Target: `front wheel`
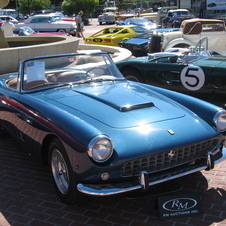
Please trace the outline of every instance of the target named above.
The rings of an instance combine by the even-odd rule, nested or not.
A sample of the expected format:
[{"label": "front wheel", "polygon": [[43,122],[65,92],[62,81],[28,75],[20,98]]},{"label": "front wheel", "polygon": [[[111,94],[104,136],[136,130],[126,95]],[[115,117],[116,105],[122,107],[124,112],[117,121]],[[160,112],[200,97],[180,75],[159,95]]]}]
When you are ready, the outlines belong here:
[{"label": "front wheel", "polygon": [[76,187],[76,183],[74,174],[67,155],[65,149],[63,145],[60,141],[59,139],[54,139],[51,143],[49,149],[49,163],[53,179],[57,192],[60,197],[62,201],[68,204],[73,204],[77,203],[80,199],[79,198],[79,193]]},{"label": "front wheel", "polygon": [[6,137],[8,134],[4,128],[0,125],[0,137]]}]

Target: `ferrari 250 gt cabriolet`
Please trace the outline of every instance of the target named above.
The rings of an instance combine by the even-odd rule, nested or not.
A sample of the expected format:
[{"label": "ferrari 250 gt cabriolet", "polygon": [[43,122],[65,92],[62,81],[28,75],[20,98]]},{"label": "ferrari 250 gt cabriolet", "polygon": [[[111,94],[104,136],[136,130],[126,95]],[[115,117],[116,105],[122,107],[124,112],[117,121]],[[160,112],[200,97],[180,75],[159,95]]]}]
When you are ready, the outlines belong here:
[{"label": "ferrari 250 gt cabriolet", "polygon": [[83,194],[101,196],[118,194],[135,190],[146,191],[153,185],[202,170],[211,170],[215,164],[226,158],[225,142],[226,128],[226,111],[219,107],[183,94],[177,93],[169,90],[127,80],[123,77],[108,54],[103,52],[95,53],[76,53],[36,57],[22,60],[18,72],[1,75],[0,88],[0,132],[2,136],[7,132],[20,142],[29,153],[49,165],[58,194],[65,203],[73,204],[79,201]]}]

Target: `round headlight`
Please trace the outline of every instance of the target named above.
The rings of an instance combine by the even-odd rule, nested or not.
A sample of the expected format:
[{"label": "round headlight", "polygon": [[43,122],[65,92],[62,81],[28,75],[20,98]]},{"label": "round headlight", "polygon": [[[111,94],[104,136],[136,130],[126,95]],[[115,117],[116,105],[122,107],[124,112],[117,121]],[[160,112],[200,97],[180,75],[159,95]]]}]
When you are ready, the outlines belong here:
[{"label": "round headlight", "polygon": [[219,131],[223,131],[226,130],[226,111],[222,109],[222,110],[219,111],[215,114],[214,119],[214,120],[216,127]]},{"label": "round headlight", "polygon": [[113,147],[112,143],[108,137],[103,135],[99,135],[99,136],[94,137],[91,141],[89,145],[88,154],[91,158],[97,162],[103,162],[108,160],[111,156],[113,152]]}]

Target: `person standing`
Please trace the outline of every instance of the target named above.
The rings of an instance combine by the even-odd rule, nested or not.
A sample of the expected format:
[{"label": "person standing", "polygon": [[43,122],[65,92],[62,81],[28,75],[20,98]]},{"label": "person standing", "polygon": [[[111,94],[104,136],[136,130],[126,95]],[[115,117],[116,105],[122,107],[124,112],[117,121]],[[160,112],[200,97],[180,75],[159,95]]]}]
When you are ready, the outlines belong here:
[{"label": "person standing", "polygon": [[202,1],[200,5],[199,16],[199,18],[204,18],[204,13],[206,9],[206,2],[207,1],[203,0]]},{"label": "person standing", "polygon": [[84,11],[80,11],[77,16],[76,19],[76,24],[77,26],[76,31],[76,35],[74,36],[79,37],[83,37],[81,38],[85,39],[83,33],[83,26],[82,17],[84,13],[82,12]]},{"label": "person standing", "polygon": [[5,37],[9,36],[13,36],[14,35],[13,31],[15,30],[15,25],[11,22],[10,21],[10,17],[6,17],[6,22],[2,24],[1,28],[3,32]]}]

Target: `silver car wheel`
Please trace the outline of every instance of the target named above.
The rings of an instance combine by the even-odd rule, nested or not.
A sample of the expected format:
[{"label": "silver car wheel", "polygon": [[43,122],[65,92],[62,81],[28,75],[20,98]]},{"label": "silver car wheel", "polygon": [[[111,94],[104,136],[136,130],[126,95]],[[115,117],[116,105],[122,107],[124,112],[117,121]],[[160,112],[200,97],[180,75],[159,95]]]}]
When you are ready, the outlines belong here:
[{"label": "silver car wheel", "polygon": [[69,187],[69,177],[68,168],[64,158],[58,149],[54,149],[52,153],[51,160],[51,165],[53,177],[55,181],[56,185],[61,193],[65,195],[68,191]]},{"label": "silver car wheel", "polygon": [[132,81],[139,82],[139,80],[136,76],[130,75],[129,75],[125,77],[126,79]]},{"label": "silver car wheel", "polygon": [[145,81],[140,71],[136,69],[131,68],[128,68],[120,70],[123,76],[128,80],[142,83],[145,83]]}]

